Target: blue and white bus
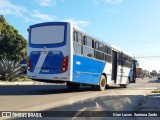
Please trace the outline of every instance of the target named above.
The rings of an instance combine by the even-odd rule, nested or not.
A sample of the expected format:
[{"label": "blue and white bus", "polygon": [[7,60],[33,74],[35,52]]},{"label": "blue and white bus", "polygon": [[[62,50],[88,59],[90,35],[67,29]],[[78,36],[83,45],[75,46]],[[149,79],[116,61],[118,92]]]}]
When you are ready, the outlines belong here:
[{"label": "blue and white bus", "polygon": [[76,90],[82,85],[88,85],[96,88],[99,90],[105,90],[105,86],[115,85],[119,85],[125,87],[127,86],[129,82],[135,82],[136,60],[130,55],[123,51],[105,43],[87,34],[69,22],[47,22],[45,23],[36,24],[30,26],[28,30],[29,34],[29,38],[28,42],[27,53],[28,58],[27,63],[27,76],[33,80],[44,82],[59,83],[66,83],[69,89]]}]

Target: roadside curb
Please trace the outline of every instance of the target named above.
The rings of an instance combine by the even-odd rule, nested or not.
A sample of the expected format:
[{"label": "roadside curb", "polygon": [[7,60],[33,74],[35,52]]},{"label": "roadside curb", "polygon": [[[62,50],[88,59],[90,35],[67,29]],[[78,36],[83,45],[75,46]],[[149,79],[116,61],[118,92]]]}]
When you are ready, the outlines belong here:
[{"label": "roadside curb", "polygon": [[24,82],[0,82],[0,85],[35,85],[36,83],[37,82],[29,81],[30,82],[26,81]]},{"label": "roadside curb", "polygon": [[54,85],[52,84],[56,85],[58,84],[50,83],[41,82],[33,81],[28,81],[16,82],[12,82],[0,81],[0,86],[14,85]]}]

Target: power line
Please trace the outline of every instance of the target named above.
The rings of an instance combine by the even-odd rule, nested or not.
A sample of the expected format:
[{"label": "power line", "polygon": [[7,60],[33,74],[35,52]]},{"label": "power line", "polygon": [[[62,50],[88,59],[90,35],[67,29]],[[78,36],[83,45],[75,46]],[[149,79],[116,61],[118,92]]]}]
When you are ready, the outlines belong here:
[{"label": "power line", "polygon": [[114,42],[113,40],[113,43],[120,44],[146,44],[155,43],[156,44],[160,42],[158,41],[152,41],[154,40],[148,41],[144,41],[137,40],[133,41],[126,41],[128,42],[124,41],[126,42],[122,41],[116,42],[118,41]]},{"label": "power line", "polygon": [[146,55],[151,54],[159,54],[160,56],[160,53],[133,53],[132,54],[137,55],[141,55],[148,54]]},{"label": "power line", "polygon": [[118,45],[137,45],[135,46],[142,45],[150,45],[153,44],[151,45],[155,44],[158,45],[156,44],[160,44],[160,42],[116,42],[114,43],[113,41],[113,44]]},{"label": "power line", "polygon": [[160,56],[135,56],[135,58],[160,58]]}]

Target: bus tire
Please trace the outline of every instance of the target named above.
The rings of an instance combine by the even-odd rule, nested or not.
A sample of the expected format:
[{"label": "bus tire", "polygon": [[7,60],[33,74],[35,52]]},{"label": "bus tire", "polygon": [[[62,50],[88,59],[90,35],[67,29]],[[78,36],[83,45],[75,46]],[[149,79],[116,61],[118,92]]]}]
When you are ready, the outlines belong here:
[{"label": "bus tire", "polygon": [[101,75],[101,76],[98,87],[97,87],[99,91],[104,91],[106,87],[107,81],[106,82],[106,77],[103,75]]},{"label": "bus tire", "polygon": [[78,90],[80,86],[80,84],[78,84],[74,83],[70,82],[65,83],[67,84],[68,89],[73,91],[74,90]]}]

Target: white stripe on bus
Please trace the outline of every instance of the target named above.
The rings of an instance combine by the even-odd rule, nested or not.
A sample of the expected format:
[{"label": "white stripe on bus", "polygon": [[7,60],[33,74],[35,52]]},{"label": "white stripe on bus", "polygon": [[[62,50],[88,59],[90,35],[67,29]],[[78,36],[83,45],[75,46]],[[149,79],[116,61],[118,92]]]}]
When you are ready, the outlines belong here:
[{"label": "white stripe on bus", "polygon": [[43,64],[45,59],[48,54],[48,51],[44,54],[42,51],[41,54],[37,63],[34,70],[35,73],[39,73]]}]

